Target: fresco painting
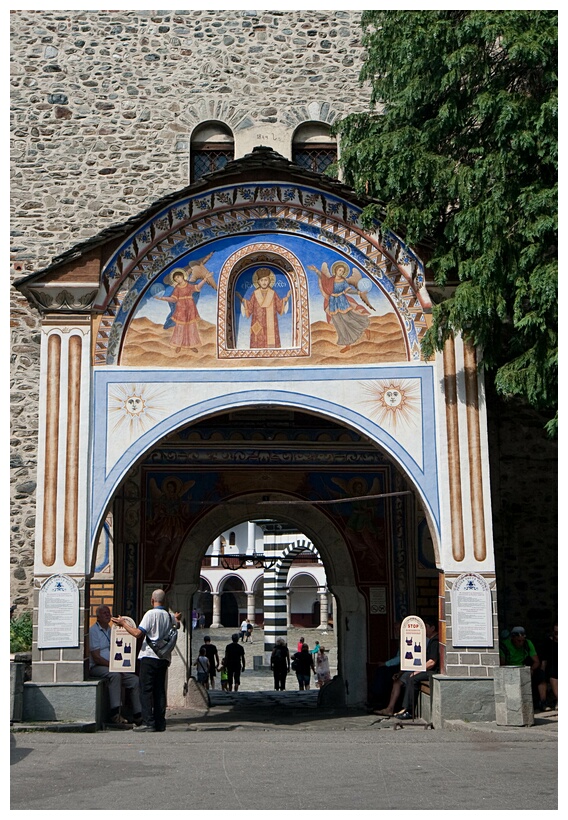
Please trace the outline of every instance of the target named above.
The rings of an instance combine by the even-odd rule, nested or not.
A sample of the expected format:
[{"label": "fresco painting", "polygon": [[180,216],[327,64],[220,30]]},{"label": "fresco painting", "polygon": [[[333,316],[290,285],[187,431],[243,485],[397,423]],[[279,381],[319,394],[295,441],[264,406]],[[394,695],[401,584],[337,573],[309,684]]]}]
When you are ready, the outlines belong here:
[{"label": "fresco painting", "polygon": [[[291,295],[290,284],[284,273],[270,267],[264,266],[251,269],[240,275],[235,285],[235,298],[240,301],[240,311],[234,310],[237,338],[236,345],[237,349],[271,349],[291,346],[292,339],[289,303]],[[244,322],[238,318],[250,319],[250,332],[248,339],[243,327]]]},{"label": "fresco painting", "polygon": [[[284,246],[300,261],[308,292],[309,340],[300,346],[300,295],[290,276],[290,267],[284,258],[279,266],[275,252],[268,261],[246,264],[247,248],[258,248],[253,237],[224,237],[209,243],[206,255],[203,248],[183,255],[149,283],[132,301],[133,305],[125,319],[119,363],[124,366],[215,367],[241,367],[255,364],[254,357],[262,352],[262,366],[335,365],[409,361],[404,332],[392,296],[360,267],[336,250],[304,236],[285,236],[276,233],[263,235],[263,243]],[[220,273],[229,258],[238,253],[242,263],[219,290]],[[232,329],[220,357],[218,331],[225,326]],[[282,359],[284,352],[293,349],[296,357]]]},{"label": "fresco painting", "polygon": [[[290,465],[283,465],[278,469],[270,469],[270,490],[297,496],[319,498],[327,503],[326,512],[344,534],[360,579],[365,583],[387,582],[390,558],[386,545],[393,536],[392,529],[400,524],[393,511],[394,500],[373,497],[390,490],[392,477],[388,466],[357,472],[333,469],[301,471],[290,469]],[[249,472],[225,466],[224,470],[191,471],[181,468],[165,472],[149,468],[144,470],[147,515],[144,522],[144,555],[146,578],[164,582],[169,579],[183,541],[195,518],[218,503],[220,498],[228,499],[242,491],[243,482],[247,482],[251,491],[267,488],[267,474],[261,469],[251,477]],[[337,499],[338,505],[328,505],[332,499]],[[354,499],[346,504],[344,498]]]}]

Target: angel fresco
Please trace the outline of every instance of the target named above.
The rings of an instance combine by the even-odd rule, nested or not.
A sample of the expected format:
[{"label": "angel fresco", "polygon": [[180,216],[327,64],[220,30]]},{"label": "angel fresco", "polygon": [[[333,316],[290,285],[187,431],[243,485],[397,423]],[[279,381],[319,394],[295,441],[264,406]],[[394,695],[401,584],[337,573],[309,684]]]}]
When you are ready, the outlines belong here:
[{"label": "angel fresco", "polygon": [[291,295],[290,290],[284,297],[280,297],[274,289],[276,278],[274,272],[267,268],[260,268],[253,274],[252,281],[255,289],[250,298],[247,299],[237,292],[238,297],[241,303],[241,314],[247,318],[251,317],[250,338],[250,349],[260,349],[281,348],[278,315],[282,315],[288,311],[288,302]]},{"label": "angel fresco", "polygon": [[186,494],[195,484],[195,480],[183,481],[177,477],[168,477],[162,483],[159,488],[156,481],[153,477],[149,482],[150,499],[151,503],[146,526],[146,542],[150,549],[151,565],[148,569],[150,575],[159,569],[163,574],[169,572],[174,555],[181,543],[189,522],[190,517]]},{"label": "angel fresco", "polygon": [[[343,497],[354,498],[346,525],[353,535],[352,541],[353,549],[368,567],[372,567],[380,574],[384,573],[385,565],[384,532],[383,526],[377,519],[377,501],[371,497],[379,494],[381,487],[379,478],[375,477],[370,487],[366,478],[362,477],[355,477],[349,480],[338,477],[332,477],[332,482],[343,491]],[[370,496],[369,501],[363,497]]]},{"label": "angel fresco", "polygon": [[171,303],[170,313],[164,324],[164,329],[174,326],[174,330],[169,343],[178,353],[184,348],[196,353],[201,344],[201,339],[198,327],[199,314],[195,298],[205,284],[217,289],[212,273],[206,268],[205,264],[213,254],[211,253],[201,259],[190,262],[187,268],[176,268],[164,279],[164,284],[170,285],[170,289],[154,294],[155,299]]},{"label": "angel fresco", "polygon": [[309,264],[308,269],[313,271],[317,274],[320,289],[324,298],[324,305],[327,321],[333,325],[337,334],[337,344],[342,346],[340,352],[347,352],[353,344],[357,344],[369,330],[370,320],[369,311],[348,294],[357,294],[367,307],[371,310],[375,310],[368,297],[362,285],[358,287],[362,282],[368,283],[357,270],[353,269],[350,276],[348,264],[340,260],[332,264],[330,272],[327,262],[323,262],[321,268]]}]

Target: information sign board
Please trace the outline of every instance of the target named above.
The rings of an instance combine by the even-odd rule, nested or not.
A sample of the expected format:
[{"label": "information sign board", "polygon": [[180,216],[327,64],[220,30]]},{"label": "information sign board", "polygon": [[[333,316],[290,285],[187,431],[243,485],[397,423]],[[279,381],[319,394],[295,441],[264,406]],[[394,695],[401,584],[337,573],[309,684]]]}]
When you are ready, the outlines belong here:
[{"label": "information sign board", "polygon": [[424,622],[417,616],[408,616],[403,621],[401,626],[400,641],[400,663],[401,671],[414,671],[416,672],[425,671],[426,667],[426,635]]},{"label": "information sign board", "polygon": [[[136,647],[137,639],[132,636],[124,627],[113,624],[111,628],[110,655],[109,668],[111,672],[134,672],[136,663]],[[135,622],[127,616],[123,616],[124,620],[132,627],[136,626]]]},{"label": "information sign board", "polygon": [[72,579],[64,575],[53,575],[45,581],[39,592],[38,623],[38,649],[79,647],[79,594],[78,587]]}]

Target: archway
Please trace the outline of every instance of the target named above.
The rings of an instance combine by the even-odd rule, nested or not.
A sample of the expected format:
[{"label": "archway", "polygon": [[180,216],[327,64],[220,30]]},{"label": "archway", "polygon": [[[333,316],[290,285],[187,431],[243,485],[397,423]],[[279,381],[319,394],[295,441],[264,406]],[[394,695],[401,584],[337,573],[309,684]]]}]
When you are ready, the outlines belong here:
[{"label": "archway", "polygon": [[241,622],[242,618],[246,616],[246,601],[244,584],[241,579],[236,576],[230,576],[223,581],[221,591],[221,620],[224,625],[228,627],[238,627]]}]

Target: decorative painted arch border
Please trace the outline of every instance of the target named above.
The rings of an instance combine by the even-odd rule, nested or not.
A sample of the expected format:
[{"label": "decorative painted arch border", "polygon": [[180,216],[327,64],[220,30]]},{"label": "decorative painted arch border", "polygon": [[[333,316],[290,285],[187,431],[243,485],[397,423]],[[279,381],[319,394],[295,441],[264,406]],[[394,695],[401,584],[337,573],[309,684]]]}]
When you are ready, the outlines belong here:
[{"label": "decorative painted arch border", "polygon": [[[217,396],[184,408],[163,420],[133,442],[107,473],[105,461],[106,421],[104,413],[95,413],[95,430],[93,444],[94,457],[91,467],[91,482],[92,486],[90,520],[90,550],[96,548],[95,538],[111,497],[134,463],[168,432],[201,417],[232,408],[252,406],[268,402],[276,406],[314,409],[323,416],[337,418],[340,414],[347,425],[363,432],[394,458],[422,499],[423,507],[433,525],[432,536],[435,540],[440,538],[440,503],[435,436],[423,437],[424,454],[421,468],[391,435],[373,421],[350,408],[300,392],[267,388],[263,386],[262,390],[235,391],[233,387]],[[418,367],[415,375],[422,378],[422,392],[426,418],[432,413],[434,404],[432,371]],[[95,377],[95,392],[106,391],[106,385],[122,378],[122,372],[115,370],[99,372]],[[303,374],[294,373],[289,376],[292,380],[303,379]],[[354,370],[352,378],[360,378],[359,370]],[[161,380],[166,382],[167,374],[161,374]],[[274,379],[280,378],[281,374],[275,372]],[[204,373],[202,378],[209,378],[209,374]],[[156,381],[156,374],[152,374],[152,380]],[[235,374],[231,373],[227,377],[233,378]]]},{"label": "decorative painted arch border", "polygon": [[144,291],[162,271],[183,255],[218,238],[238,234],[279,231],[305,235],[353,258],[382,289],[395,307],[403,327],[410,359],[420,360],[420,341],[427,328],[427,318],[431,305],[426,289],[423,264],[399,237],[378,225],[374,234],[365,230],[361,222],[361,209],[340,198],[313,188],[291,184],[267,182],[223,187],[173,203],[151,218],[125,240],[103,268],[100,288],[95,308],[102,313],[95,345],[94,365],[116,364],[122,336],[127,327],[129,314]]}]

